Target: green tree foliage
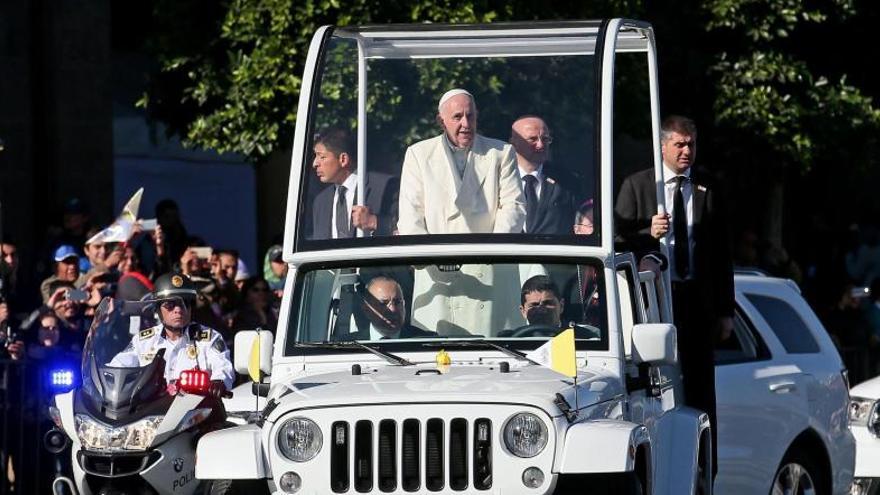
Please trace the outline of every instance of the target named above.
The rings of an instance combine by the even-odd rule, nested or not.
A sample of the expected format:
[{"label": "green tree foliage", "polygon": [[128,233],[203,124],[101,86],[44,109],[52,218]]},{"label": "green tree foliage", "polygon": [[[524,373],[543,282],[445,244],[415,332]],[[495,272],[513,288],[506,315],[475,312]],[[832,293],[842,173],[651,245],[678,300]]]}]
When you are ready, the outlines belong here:
[{"label": "green tree foliage", "polygon": [[[188,145],[213,149],[220,152],[238,152],[259,161],[276,149],[289,147],[294,125],[305,57],[313,34],[322,24],[339,26],[396,22],[426,22],[481,23],[516,20],[597,18],[625,13],[633,17],[643,10],[641,0],[606,0],[602,2],[558,2],[551,5],[534,2],[490,0],[457,1],[449,0],[234,0],[207,2],[162,0],[156,6],[156,24],[162,27],[150,44],[157,56],[162,72],[151,80],[149,89],[140,102],[152,117],[168,123],[170,132],[180,134]],[[378,85],[371,86],[369,106],[374,107],[379,104],[404,105],[404,88]],[[423,90],[439,90],[439,81],[456,81],[455,74],[440,66],[423,66],[418,71]],[[352,103],[344,89],[356,74],[347,69],[329,76],[338,80],[335,92],[330,84],[322,95],[328,101],[344,99]],[[487,70],[479,71],[481,86],[499,91],[500,81]],[[381,124],[391,113],[370,115]],[[419,129],[407,129],[407,136],[412,137]]]},{"label": "green tree foliage", "polygon": [[846,74],[839,75],[833,80],[815,73],[808,62],[798,55],[799,32],[827,21],[831,15],[837,18],[854,15],[853,0],[835,0],[814,6],[801,0],[710,0],[703,5],[709,15],[708,30],[722,39],[715,63],[711,70],[717,77],[715,105],[716,118],[719,123],[749,135],[768,157],[767,165],[785,168],[793,166],[804,173],[830,152],[840,159],[840,143],[853,133],[873,134],[880,123],[880,113],[869,96],[848,83]]}]

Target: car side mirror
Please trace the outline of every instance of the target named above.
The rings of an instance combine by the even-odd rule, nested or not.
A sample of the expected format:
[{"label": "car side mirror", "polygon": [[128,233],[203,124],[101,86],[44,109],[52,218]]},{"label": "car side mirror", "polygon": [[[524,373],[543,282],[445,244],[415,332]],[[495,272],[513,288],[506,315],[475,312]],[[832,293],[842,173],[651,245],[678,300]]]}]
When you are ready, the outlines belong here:
[{"label": "car side mirror", "polygon": [[234,366],[237,373],[250,376],[252,381],[259,382],[262,376],[271,374],[273,345],[273,336],[271,332],[266,330],[248,330],[236,332],[234,342]]},{"label": "car side mirror", "polygon": [[677,364],[677,345],[676,330],[673,324],[666,323],[635,324],[632,331],[632,357],[635,364],[644,363],[653,365],[670,364]]}]

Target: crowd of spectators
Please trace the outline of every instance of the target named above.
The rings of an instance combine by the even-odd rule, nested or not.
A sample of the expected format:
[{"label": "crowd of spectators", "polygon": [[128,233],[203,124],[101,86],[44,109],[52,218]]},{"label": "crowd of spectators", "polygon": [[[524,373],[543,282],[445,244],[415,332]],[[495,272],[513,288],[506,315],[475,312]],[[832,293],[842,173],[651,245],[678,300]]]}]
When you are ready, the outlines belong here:
[{"label": "crowd of spectators", "polygon": [[44,245],[32,253],[33,268],[22,266],[18,243],[6,236],[0,243],[0,359],[42,359],[59,354],[75,355],[81,353],[92,318],[100,301],[107,296],[136,301],[152,291],[154,281],[160,276],[171,271],[178,271],[190,276],[200,290],[193,319],[219,331],[230,345],[237,330],[260,328],[274,331],[277,323],[278,307],[287,269],[281,258],[282,248],[277,244],[267,250],[258,269],[250,269],[232,246],[210,246],[202,238],[190,234],[184,225],[177,204],[171,199],[161,200],[155,207],[156,225],[145,228],[138,223],[130,240],[124,243],[89,242],[101,228],[91,225],[88,207],[76,198],[65,203],[60,226],[50,229]]}]

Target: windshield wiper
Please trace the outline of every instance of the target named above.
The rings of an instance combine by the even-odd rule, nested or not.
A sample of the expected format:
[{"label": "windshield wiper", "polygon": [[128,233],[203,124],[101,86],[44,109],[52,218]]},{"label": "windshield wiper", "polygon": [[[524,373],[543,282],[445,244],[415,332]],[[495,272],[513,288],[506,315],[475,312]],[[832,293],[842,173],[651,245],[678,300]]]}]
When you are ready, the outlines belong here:
[{"label": "windshield wiper", "polygon": [[411,366],[413,363],[392,353],[378,349],[356,341],[343,341],[339,342],[298,343],[294,346],[299,347],[333,349],[361,349],[380,357],[393,364],[404,366]]},{"label": "windshield wiper", "polygon": [[484,348],[488,347],[499,351],[509,356],[540,366],[540,364],[526,356],[523,352],[483,339],[469,339],[465,340],[452,340],[441,342],[424,343],[422,347],[454,347],[465,348],[469,347],[476,348]]}]

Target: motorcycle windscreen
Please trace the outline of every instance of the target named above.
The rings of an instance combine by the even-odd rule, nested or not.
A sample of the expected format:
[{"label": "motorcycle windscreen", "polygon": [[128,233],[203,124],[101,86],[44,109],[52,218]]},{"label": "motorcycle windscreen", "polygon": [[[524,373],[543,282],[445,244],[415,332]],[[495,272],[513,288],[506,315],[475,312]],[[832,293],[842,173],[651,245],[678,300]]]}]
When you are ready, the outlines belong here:
[{"label": "motorcycle windscreen", "polygon": [[137,343],[152,331],[156,331],[149,306],[143,303],[106,298],[99,305],[85,344],[81,369],[82,377],[81,393],[90,410],[111,421],[140,416],[156,409],[157,401],[170,400],[164,376],[165,366],[163,351],[154,353],[147,349],[139,349]]}]

